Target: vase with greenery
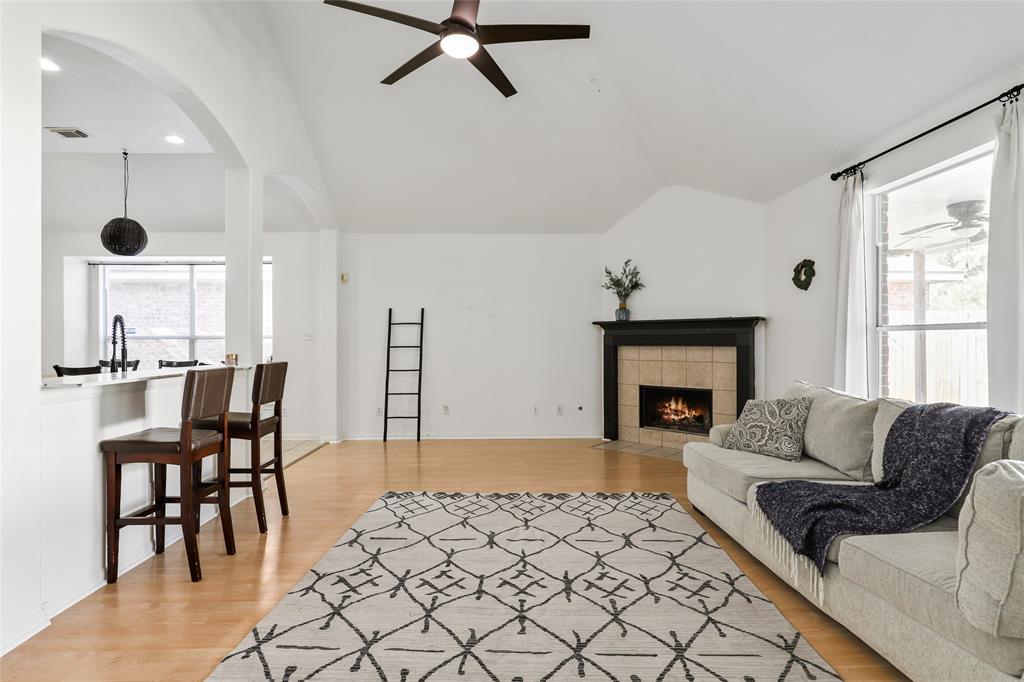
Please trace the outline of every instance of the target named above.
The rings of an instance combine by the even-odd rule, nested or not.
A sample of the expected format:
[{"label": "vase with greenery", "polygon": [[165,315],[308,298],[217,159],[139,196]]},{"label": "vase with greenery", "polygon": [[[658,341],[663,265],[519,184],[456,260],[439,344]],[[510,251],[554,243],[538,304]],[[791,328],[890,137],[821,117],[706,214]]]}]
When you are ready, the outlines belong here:
[{"label": "vase with greenery", "polygon": [[605,281],[603,288],[614,292],[619,300],[619,305],[614,318],[618,321],[628,321],[630,317],[630,312],[627,306],[627,300],[633,292],[644,288],[638,268],[630,264],[632,259],[627,259],[624,264],[620,273],[615,275],[609,268],[605,267]]}]

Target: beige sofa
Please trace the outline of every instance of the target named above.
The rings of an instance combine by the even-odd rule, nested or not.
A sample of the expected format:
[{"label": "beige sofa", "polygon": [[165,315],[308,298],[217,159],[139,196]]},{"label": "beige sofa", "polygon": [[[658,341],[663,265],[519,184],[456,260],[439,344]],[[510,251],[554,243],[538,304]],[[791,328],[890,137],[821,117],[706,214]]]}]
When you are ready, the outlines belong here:
[{"label": "beige sofa", "polygon": [[[882,446],[891,423],[908,403],[886,399],[869,401],[797,381],[786,397],[808,395],[813,399],[805,431],[805,455],[797,463],[723,448],[730,426],[714,426],[710,443],[688,443],[684,450],[689,500],[701,511],[773,571],[914,680],[1024,680],[1024,639],[994,636],[970,625],[956,605],[958,521],[962,498],[948,514],[926,527],[907,534],[840,537],[830,546],[825,574],[816,593],[806,575],[792,570],[792,557],[780,557],[770,549],[763,524],[758,524],[750,513],[758,484],[772,480],[805,479],[869,485],[881,471]],[[994,424],[983,447],[977,467],[1002,458],[1024,459],[1024,420],[1012,415]]]}]

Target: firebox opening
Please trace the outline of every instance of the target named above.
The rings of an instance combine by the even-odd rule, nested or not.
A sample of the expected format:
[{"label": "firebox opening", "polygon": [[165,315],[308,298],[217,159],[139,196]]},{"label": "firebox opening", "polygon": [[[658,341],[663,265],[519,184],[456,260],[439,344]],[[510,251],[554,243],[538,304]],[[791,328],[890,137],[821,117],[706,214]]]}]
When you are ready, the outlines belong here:
[{"label": "firebox opening", "polygon": [[707,435],[712,425],[712,390],[701,389],[652,386],[639,386],[640,397],[640,421],[640,427]]}]

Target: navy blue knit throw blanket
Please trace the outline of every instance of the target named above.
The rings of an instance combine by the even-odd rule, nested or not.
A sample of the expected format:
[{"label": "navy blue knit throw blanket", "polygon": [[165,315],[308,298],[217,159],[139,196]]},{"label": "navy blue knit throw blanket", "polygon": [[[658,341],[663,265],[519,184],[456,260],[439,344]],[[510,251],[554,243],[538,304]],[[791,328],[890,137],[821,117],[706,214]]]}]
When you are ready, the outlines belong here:
[{"label": "navy blue knit throw blanket", "polygon": [[756,501],[763,513],[796,553],[810,558],[823,575],[829,544],[841,534],[889,534],[907,532],[932,522],[948,511],[962,494],[969,480],[990,426],[1008,413],[991,408],[967,407],[944,403],[908,406],[895,420],[884,443],[883,479],[873,485],[848,485],[792,480],[760,484],[756,491]]}]

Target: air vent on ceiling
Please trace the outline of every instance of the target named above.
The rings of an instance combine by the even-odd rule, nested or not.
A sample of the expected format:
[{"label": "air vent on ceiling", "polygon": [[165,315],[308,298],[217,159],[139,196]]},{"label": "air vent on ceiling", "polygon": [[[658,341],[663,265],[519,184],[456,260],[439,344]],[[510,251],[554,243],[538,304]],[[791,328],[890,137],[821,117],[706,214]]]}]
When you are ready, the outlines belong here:
[{"label": "air vent on ceiling", "polygon": [[90,135],[79,129],[71,127],[46,127],[47,130],[66,138],[88,138]]}]

